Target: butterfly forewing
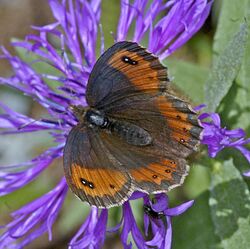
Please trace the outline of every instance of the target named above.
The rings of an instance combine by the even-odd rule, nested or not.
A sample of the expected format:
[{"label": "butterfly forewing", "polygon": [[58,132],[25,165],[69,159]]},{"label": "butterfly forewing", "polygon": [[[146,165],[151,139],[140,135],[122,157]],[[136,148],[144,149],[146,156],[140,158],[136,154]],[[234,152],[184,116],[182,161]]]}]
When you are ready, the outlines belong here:
[{"label": "butterfly forewing", "polygon": [[101,109],[113,102],[116,102],[130,94],[136,94],[140,91],[144,91],[152,93],[157,93],[161,89],[165,89],[168,81],[166,68],[161,64],[158,59],[136,43],[124,41],[117,43],[110,48],[99,58],[92,71],[87,86],[86,98],[89,105],[98,109]]}]

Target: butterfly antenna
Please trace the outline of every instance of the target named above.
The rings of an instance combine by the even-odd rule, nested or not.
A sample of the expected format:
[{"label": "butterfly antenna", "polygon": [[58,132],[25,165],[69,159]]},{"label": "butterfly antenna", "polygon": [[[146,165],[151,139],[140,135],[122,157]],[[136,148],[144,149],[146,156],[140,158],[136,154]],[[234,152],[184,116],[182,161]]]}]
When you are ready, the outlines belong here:
[{"label": "butterfly antenna", "polygon": [[69,105],[69,109],[78,119],[79,120],[83,119],[83,117],[84,117],[86,113],[89,108],[88,107],[84,107],[80,105]]},{"label": "butterfly antenna", "polygon": [[22,125],[17,128],[19,130],[21,130],[27,126],[34,123],[38,121],[41,121],[41,119],[37,120],[34,120],[26,123]]},{"label": "butterfly antenna", "polygon": [[[30,125],[31,124],[35,124],[33,123],[38,122],[40,121],[53,124],[58,124],[61,128],[62,126],[62,120],[59,118],[55,120],[57,121],[53,120],[44,118],[39,118],[41,119],[34,120],[21,125],[16,129],[21,130],[26,127]],[[63,114],[67,113],[67,111],[66,111],[64,112],[60,113]]]}]

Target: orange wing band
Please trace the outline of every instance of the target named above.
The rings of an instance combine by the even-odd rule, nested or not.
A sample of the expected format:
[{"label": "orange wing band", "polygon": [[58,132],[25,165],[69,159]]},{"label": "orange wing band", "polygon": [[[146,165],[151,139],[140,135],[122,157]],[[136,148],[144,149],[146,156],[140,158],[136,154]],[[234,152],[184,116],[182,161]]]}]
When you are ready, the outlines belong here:
[{"label": "orange wing band", "polygon": [[96,169],[84,168],[78,165],[74,164],[71,167],[72,181],[76,188],[84,191],[88,195],[95,197],[102,197],[105,195],[115,196],[124,186],[128,182],[127,176],[120,171],[108,169]]},{"label": "orange wing band", "polygon": [[152,163],[145,167],[142,167],[138,169],[130,171],[131,175],[136,181],[137,182],[150,182],[155,183],[159,186],[161,184],[162,180],[166,180],[170,182],[170,183],[173,182],[172,173],[176,172],[175,171],[176,166],[176,162],[169,160],[164,160],[158,163]]},{"label": "orange wing band", "polygon": [[[138,89],[145,92],[156,93],[159,91],[161,81],[160,83],[159,77],[163,77],[167,79],[167,74],[166,70],[159,62],[157,58],[150,55],[153,60],[149,61],[145,60],[144,57],[139,55],[135,52],[130,51],[123,49],[113,56],[112,56],[108,62],[109,65],[118,70],[122,73],[127,76],[130,82]],[[122,58],[126,58],[127,56],[131,61],[136,62],[132,65],[129,65],[123,62]],[[156,69],[152,68],[154,66],[159,66],[163,67],[160,69],[156,67]]]}]

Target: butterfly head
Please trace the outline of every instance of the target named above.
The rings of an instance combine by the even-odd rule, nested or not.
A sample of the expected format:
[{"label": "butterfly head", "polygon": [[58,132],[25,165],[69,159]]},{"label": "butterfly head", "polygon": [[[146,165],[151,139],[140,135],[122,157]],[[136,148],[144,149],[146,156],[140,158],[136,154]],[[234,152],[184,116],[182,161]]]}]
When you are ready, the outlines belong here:
[{"label": "butterfly head", "polygon": [[88,107],[84,107],[80,105],[74,106],[76,105],[70,105],[69,108],[73,113],[80,123],[82,123],[87,122],[90,127],[97,126],[103,128],[107,126],[108,120],[103,113],[93,108]]},{"label": "butterfly head", "polygon": [[90,107],[84,107],[80,105],[70,105],[69,108],[70,111],[73,112],[73,113],[78,120],[79,122],[83,121],[86,114],[89,108]]}]

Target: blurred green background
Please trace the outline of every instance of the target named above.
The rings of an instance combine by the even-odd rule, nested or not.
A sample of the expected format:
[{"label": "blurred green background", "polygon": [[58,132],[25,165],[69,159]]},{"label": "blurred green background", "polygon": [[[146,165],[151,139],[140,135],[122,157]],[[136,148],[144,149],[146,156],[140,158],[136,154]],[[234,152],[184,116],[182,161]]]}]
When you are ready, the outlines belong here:
[{"label": "blurred green background", "polygon": [[[173,249],[194,249],[235,248],[236,243],[245,243],[246,247],[238,248],[249,248],[250,233],[249,214],[246,210],[242,210],[239,206],[249,205],[249,199],[248,182],[240,176],[238,169],[246,170],[249,166],[245,159],[237,152],[229,149],[219,155],[217,160],[209,159],[204,147],[201,152],[190,158],[191,171],[183,186],[169,192],[170,206],[192,199],[196,200],[194,206],[183,215],[179,217],[173,218]],[[168,66],[170,75],[173,79],[173,83],[183,95],[192,100],[194,105],[206,102],[206,92],[204,88],[211,76],[211,71],[214,70],[212,63],[218,59],[227,43],[233,36],[249,13],[249,1],[238,3],[234,1],[224,1],[216,0],[210,15],[202,29],[184,46],[163,62]],[[31,0],[0,1],[0,43],[15,53],[8,43],[14,37],[22,40],[25,35],[31,33],[30,25],[44,25],[54,21],[46,1]],[[56,249],[67,248],[67,244],[83,222],[89,208],[77,199],[69,192],[64,206],[53,228],[53,241],[48,243],[47,234],[31,243],[27,248],[33,249],[47,248]],[[63,173],[61,160],[57,160],[33,182],[21,189],[7,196],[0,198],[0,225],[10,222],[9,213],[47,192],[56,185]],[[6,165],[25,161],[39,154],[53,143],[47,132],[26,134],[0,137],[0,165]],[[235,80],[231,81],[218,109],[223,116],[223,124],[231,128],[242,127],[249,133],[250,129],[249,122],[249,86],[246,90],[241,84],[245,83],[246,73],[250,68],[245,66],[244,77],[240,76]],[[15,110],[33,117],[38,118],[44,115],[44,110],[29,98],[12,89],[0,87],[0,99]],[[111,32],[115,33],[117,23],[120,13],[120,0],[102,0],[102,22],[105,39],[105,47],[107,48],[114,42]],[[133,209],[138,221],[142,224],[143,211],[141,201],[133,201]],[[108,236],[104,248],[122,248],[118,237]],[[117,207],[110,211],[109,225],[114,225],[120,220],[120,211]],[[4,61],[0,61],[0,76],[7,76],[11,74],[9,65]],[[233,219],[229,215],[224,221],[217,217],[220,210],[222,217],[226,214],[225,210],[233,213]],[[222,200],[221,209],[212,202]],[[244,7],[248,5],[248,10]],[[214,44],[215,32],[216,39]],[[230,192],[231,196],[226,195]],[[229,218],[232,222],[228,223]]]}]

